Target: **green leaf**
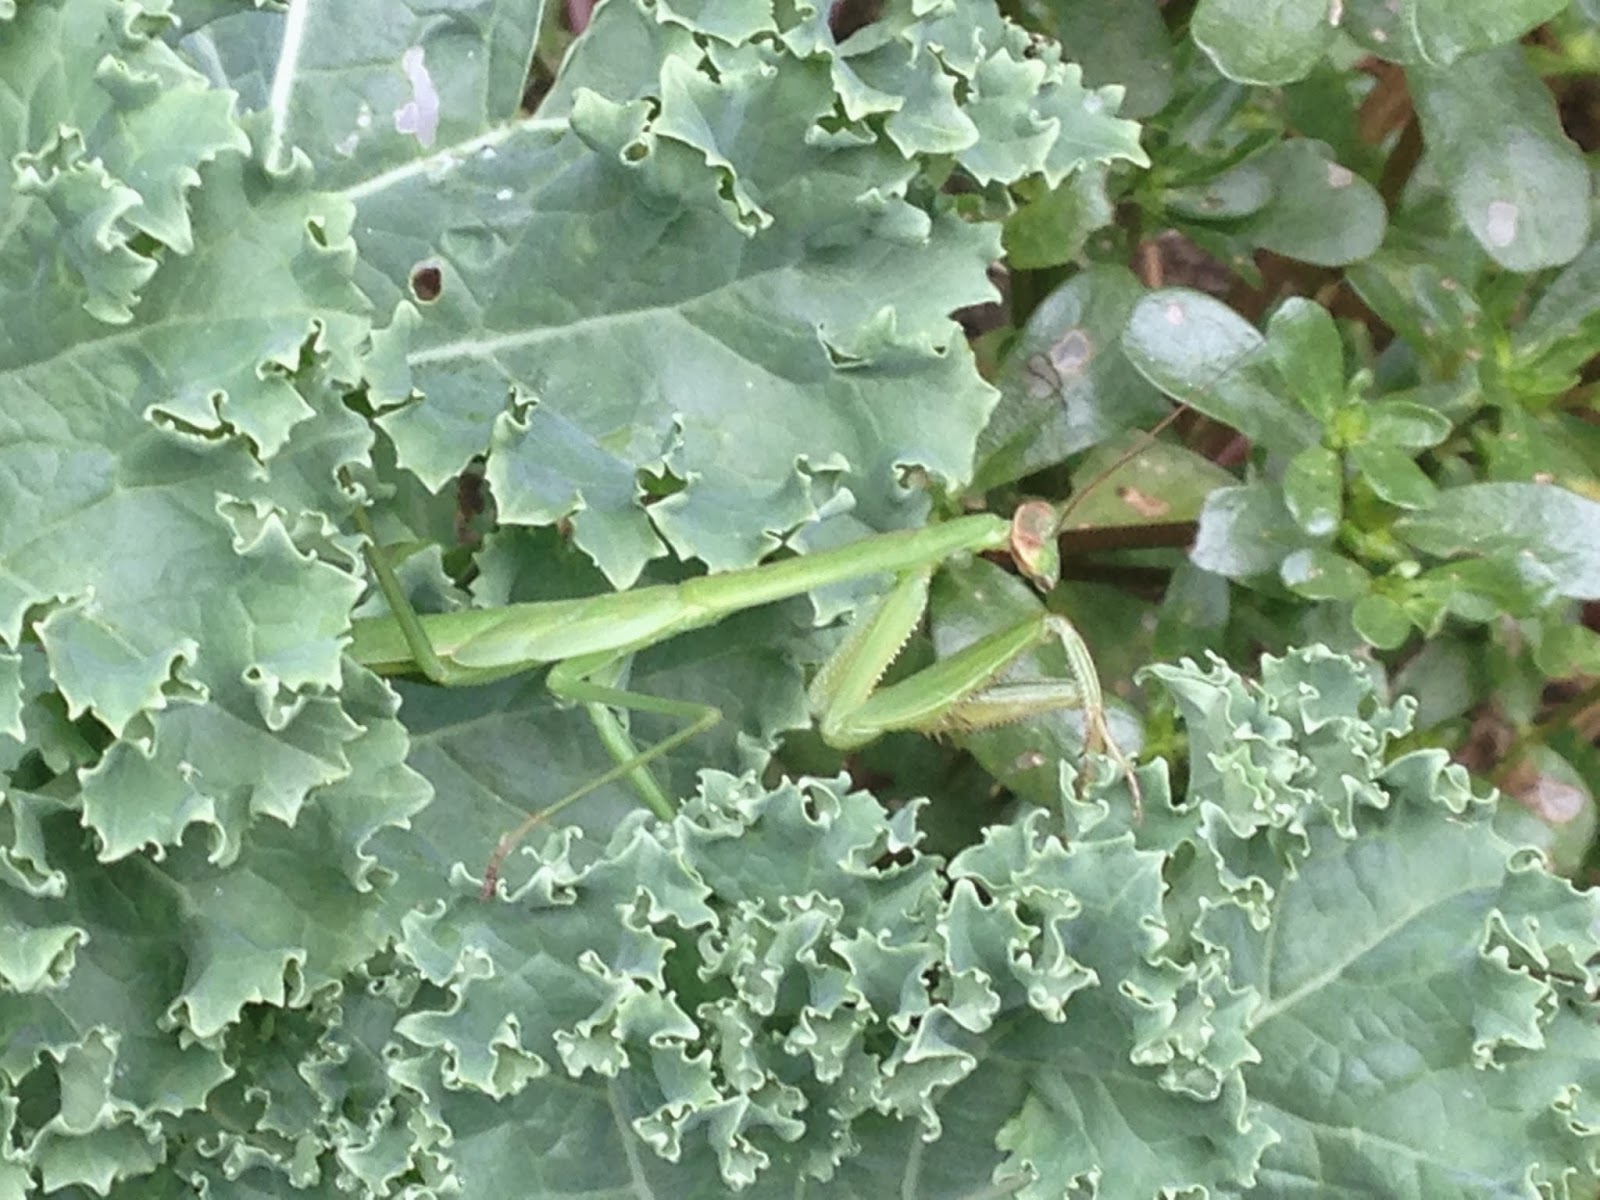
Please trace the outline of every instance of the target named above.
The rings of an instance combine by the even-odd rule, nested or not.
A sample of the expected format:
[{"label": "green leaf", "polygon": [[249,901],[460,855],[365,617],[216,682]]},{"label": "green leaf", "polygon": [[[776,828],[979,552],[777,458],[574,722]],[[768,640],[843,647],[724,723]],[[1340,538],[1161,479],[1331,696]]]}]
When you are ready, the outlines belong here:
[{"label": "green leaf", "polygon": [[1354,605],[1351,618],[1354,628],[1368,643],[1381,650],[1391,650],[1403,645],[1412,633],[1413,623],[1405,609],[1390,596],[1374,592],[1361,597]]},{"label": "green leaf", "polygon": [[1548,676],[1555,678],[1582,675],[1600,675],[1600,632],[1569,621],[1551,622],[1544,630],[1536,650],[1539,667]]},{"label": "green leaf", "polygon": [[[888,78],[961,76],[968,84],[961,109],[978,132],[955,156],[977,178],[1012,180],[1035,172],[1051,184],[1092,163],[1139,156],[1134,125],[1108,116],[1112,96],[1086,92],[1053,55],[1023,59],[1024,34],[965,5],[885,28],[878,39],[837,48],[815,27],[806,57],[766,38],[704,58],[696,44],[653,28],[653,16],[625,2],[603,8],[566,69],[589,85],[554,92],[538,120],[506,128],[491,149],[421,170],[394,171],[357,190],[366,253],[386,283],[373,286],[380,303],[394,298],[419,263],[437,264],[437,298],[401,300],[369,369],[387,381],[381,402],[403,406],[381,419],[405,466],[436,489],[483,451],[502,521],[538,525],[571,518],[575,538],[617,584],[629,583],[666,546],[718,569],[750,564],[848,490],[865,522],[880,529],[919,521],[926,502],[900,485],[900,469],[914,465],[947,488],[968,478],[974,442],[994,403],[948,313],[993,295],[984,271],[999,252],[994,229],[966,223],[934,195],[912,192],[918,169],[888,132],[862,119],[820,136],[841,102],[842,72],[859,82],[897,63]],[[645,512],[639,501],[639,475],[668,473],[686,485]],[[934,34],[947,50],[937,59],[917,47]],[[621,55],[626,47],[627,74],[595,63]]]},{"label": "green leaf", "polygon": [[1264,341],[1250,325],[1220,301],[1188,289],[1174,288],[1152,292],[1136,304],[1123,337],[1124,351],[1140,373],[1163,390],[1276,452],[1291,453],[1320,441],[1318,423],[1284,395],[1282,382],[1268,357],[1254,354]]},{"label": "green leaf", "polygon": [[1432,630],[1437,624],[1436,617],[1448,612],[1470,621],[1486,623],[1505,617],[1528,618],[1555,602],[1559,594],[1548,572],[1519,558],[1481,558],[1442,564],[1419,575],[1413,585],[1413,590],[1431,610],[1423,623]]},{"label": "green leaf", "polygon": [[1204,182],[1166,192],[1169,207],[1190,217],[1199,232],[1240,257],[1260,248],[1321,265],[1345,265],[1370,255],[1384,238],[1387,216],[1381,197],[1367,181],[1334,160],[1329,146],[1303,137],[1274,142],[1233,168]]},{"label": "green leaf", "polygon": [[1190,557],[1196,565],[1232,579],[1247,579],[1277,571],[1283,561],[1295,550],[1312,547],[1323,539],[1310,537],[1300,529],[1287,508],[1281,489],[1262,481],[1241,486],[1217,489],[1208,495]]},{"label": "green leaf", "polygon": [[1203,656],[1206,651],[1221,643],[1231,610],[1229,581],[1225,577],[1205,571],[1186,561],[1176,570],[1163,598],[1152,646],[1152,654],[1167,660]]},{"label": "green leaf", "polygon": [[1523,34],[1555,16],[1566,6],[1565,0],[1349,0],[1345,6],[1343,28],[1373,53],[1396,62],[1449,66],[1462,56],[1517,41]]},{"label": "green leaf", "polygon": [[1327,538],[1336,533],[1341,519],[1344,483],[1344,466],[1342,458],[1335,452],[1324,447],[1313,446],[1296,454],[1286,467],[1282,486],[1284,501],[1295,521],[1306,534],[1318,538]]},{"label": "green leaf", "polygon": [[1063,265],[1079,258],[1091,234],[1111,223],[1114,211],[1106,190],[1106,170],[1100,167],[1075,173],[1059,187],[1046,191],[1023,206],[1005,222],[1003,244],[1008,263],[1014,270],[1031,270]]},{"label": "green leaf", "polygon": [[[348,505],[333,487],[336,470],[365,460],[370,434],[328,381],[355,378],[354,345],[365,329],[364,303],[350,284],[349,208],[308,194],[229,153],[202,169],[187,219],[194,252],[164,256],[131,320],[113,337],[65,291],[37,292],[32,237],[50,226],[41,206],[17,205],[12,239],[0,249],[0,287],[13,314],[0,367],[7,381],[7,420],[16,437],[0,450],[0,478],[8,519],[1,533],[0,638],[15,646],[26,623],[38,636],[71,718],[90,712],[113,734],[132,732],[84,777],[86,819],[104,839],[107,857],[178,840],[190,822],[214,825],[220,853],[232,853],[254,813],[290,820],[310,789],[334,782],[349,771],[342,748],[356,732],[339,708],[341,638],[359,585],[349,550],[329,540],[320,513]],[[200,578],[231,589],[226,604],[193,583]]]},{"label": "green leaf", "polygon": [[[11,170],[0,172],[0,209],[9,213],[4,237],[8,257],[19,255],[34,291],[41,280],[59,280],[55,306],[73,296],[97,321],[127,323],[158,263],[139,243],[142,237],[163,243],[182,256],[196,246],[184,197],[200,181],[196,169],[219,156],[249,149],[227,94],[208,89],[202,77],[145,29],[135,27],[126,8],[109,0],[63,0],[29,5],[0,38],[0,71],[15,99],[0,118],[0,141],[15,158]],[[18,283],[13,265],[7,283]]]},{"label": "green leaf", "polygon": [[[270,161],[283,162],[296,150],[315,164],[318,185],[330,190],[367,188],[390,171],[426,160],[471,154],[483,148],[472,143],[492,125],[516,116],[544,7],[542,2],[491,7],[449,2],[420,12],[385,0],[357,0],[334,9],[311,7],[294,15],[251,7],[212,19],[184,38],[179,47],[207,66],[218,85],[236,89],[248,111],[270,110],[272,121],[264,149]],[[269,73],[260,69],[264,56],[275,65]]]},{"label": "green leaf", "polygon": [[1449,418],[1436,410],[1411,401],[1386,399],[1365,406],[1366,428],[1365,434],[1375,442],[1413,451],[1433,448],[1448,438],[1454,427]]},{"label": "green leaf", "polygon": [[[1244,1070],[1250,1093],[1280,1138],[1262,1155],[1262,1176],[1293,1188],[1392,1193],[1416,1185],[1423,1194],[1467,1198],[1489,1186],[1515,1193],[1528,1175],[1548,1180],[1585,1172],[1594,1136],[1566,1118],[1568,1088],[1590,1089],[1596,1028],[1568,1006],[1590,984],[1597,901],[1534,867],[1519,847],[1496,837],[1489,825],[1494,807],[1473,796],[1465,771],[1438,749],[1392,757],[1385,750],[1412,725],[1409,700],[1391,705],[1375,694],[1366,668],[1323,650],[1262,660],[1260,686],[1246,687],[1222,667],[1206,675],[1193,666],[1153,669],[1178,700],[1193,749],[1190,803],[1229,824],[1186,869],[1168,874],[1169,902],[1180,913],[1193,902],[1198,937],[1223,955],[1234,978],[1250,993],[1249,1039],[1263,1056]],[[1305,1074],[1330,1051],[1342,1062],[1400,1064],[1358,1083],[1307,1091]],[[1266,847],[1236,840],[1238,830],[1298,822],[1299,833]],[[1361,915],[1328,897],[1364,896]],[[1219,904],[1212,895],[1220,879],[1232,898]],[[1273,779],[1302,781],[1286,788],[1264,783]]]},{"label": "green leaf", "polygon": [[1329,146],[1307,138],[1292,138],[1278,144],[1262,156],[1262,167],[1273,187],[1273,201],[1243,222],[1243,234],[1259,247],[1289,257],[1324,266],[1342,266],[1365,258],[1375,251],[1384,238],[1387,216],[1382,199],[1371,184],[1335,160]]},{"label": "green leaf", "polygon": [[1513,336],[1513,353],[1519,360],[1536,362],[1548,368],[1577,371],[1592,355],[1597,331],[1600,327],[1600,242],[1591,242],[1548,286]]},{"label": "green leaf", "polygon": [[1486,427],[1477,429],[1477,444],[1485,462],[1485,481],[1553,482],[1584,495],[1592,488],[1600,461],[1600,437],[1579,414],[1559,411],[1535,414],[1521,405],[1497,407],[1498,426],[1491,435]]},{"label": "green leaf", "polygon": [[1339,553],[1323,548],[1310,548],[1293,552],[1280,565],[1279,572],[1284,584],[1297,594],[1313,600],[1353,601],[1364,595],[1370,587],[1370,576],[1361,565]]},{"label": "green leaf", "polygon": [[1306,76],[1335,41],[1337,19],[1330,20],[1329,8],[1319,0],[1272,0],[1268,3],[1252,3],[1247,0],[1200,0],[1191,24],[1191,34],[1226,76],[1242,83],[1269,85],[1289,83]]},{"label": "green leaf", "polygon": [[1597,816],[1594,795],[1575,766],[1548,746],[1535,746],[1521,763],[1511,802],[1500,805],[1495,830],[1508,841],[1537,846],[1550,872],[1569,878],[1577,874],[1586,858],[1596,830]]},{"label": "green leaf", "polygon": [[1408,254],[1386,250],[1351,268],[1347,277],[1366,303],[1422,356],[1434,361],[1448,361],[1453,357],[1487,349],[1495,333],[1470,287],[1437,265]]},{"label": "green leaf", "polygon": [[1097,529],[1171,523],[1197,519],[1208,496],[1215,490],[1233,485],[1236,481],[1231,472],[1180,444],[1160,440],[1140,446],[1146,435],[1129,433],[1102,444],[1083,458],[1074,473],[1080,487],[1095,489],[1079,493],[1068,515],[1070,529]]},{"label": "green leaf", "polygon": [[[170,1148],[157,1119],[200,1110],[233,1072],[219,1031],[239,1018],[245,1004],[306,1006],[393,936],[373,889],[372,835],[381,827],[402,825],[428,796],[402,762],[406,741],[392,718],[394,698],[370,677],[352,698],[352,709],[372,730],[350,752],[363,777],[359,787],[323,793],[292,830],[273,821],[257,832],[248,851],[228,867],[211,862],[199,838],[173,850],[160,865],[141,858],[107,866],[94,860],[69,814],[61,813],[44,824],[52,860],[62,869],[66,887],[34,899],[0,888],[0,923],[33,931],[23,948],[36,954],[30,979],[9,971],[12,986],[0,1000],[0,1079],[24,1095],[50,1076],[52,1058],[62,1086],[47,1111],[32,1110],[32,1158],[46,1178],[109,1180],[149,1171]],[[47,940],[55,943],[49,964],[42,957]]]},{"label": "green leaf", "polygon": [[1326,309],[1310,300],[1295,296],[1281,304],[1269,318],[1267,348],[1285,382],[1293,391],[1299,404],[1325,424],[1331,421],[1345,394],[1344,354],[1336,325]]},{"label": "green leaf", "polygon": [[1409,77],[1430,160],[1450,190],[1456,212],[1488,254],[1508,270],[1527,271],[1570,262],[1589,239],[1589,176],[1580,151],[1562,132],[1551,95],[1515,45],[1465,57],[1447,67],[1412,67]]},{"label": "green leaf", "polygon": [[1093,88],[1115,84],[1127,90],[1119,111],[1125,116],[1138,119],[1150,117],[1165,107],[1173,92],[1172,37],[1163,21],[1157,0],[1113,6],[1074,3],[1070,0],[1046,0],[1044,7],[1054,23],[1053,34],[1061,42],[1065,58],[1082,64],[1086,83]]},{"label": "green leaf", "polygon": [[1367,440],[1350,447],[1348,454],[1357,472],[1379,497],[1388,503],[1406,509],[1426,509],[1435,504],[1439,496],[1439,489],[1414,461],[1411,453],[1402,447],[1374,440]]},{"label": "green leaf", "polygon": [[996,379],[1001,398],[978,444],[977,486],[990,488],[1050,466],[1121,431],[1152,423],[1166,412],[1166,404],[1129,364],[1119,336],[1143,290],[1131,273],[1120,267],[1093,266],[1060,286],[1034,309],[1022,334],[1006,358]]},{"label": "green leaf", "polygon": [[1600,598],[1600,504],[1557,486],[1511,482],[1476,484],[1445,490],[1434,508],[1408,517],[1396,524],[1396,532],[1419,549],[1445,558],[1468,554],[1515,561],[1520,569],[1541,573],[1560,595],[1581,599]]}]

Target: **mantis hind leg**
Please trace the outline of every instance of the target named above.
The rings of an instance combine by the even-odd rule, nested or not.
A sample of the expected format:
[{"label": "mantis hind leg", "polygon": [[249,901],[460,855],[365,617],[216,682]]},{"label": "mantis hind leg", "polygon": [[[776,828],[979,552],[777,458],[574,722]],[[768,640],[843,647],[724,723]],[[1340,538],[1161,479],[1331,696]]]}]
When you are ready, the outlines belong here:
[{"label": "mantis hind leg", "polygon": [[[505,859],[528,834],[576,801],[613,782],[626,779],[658,817],[670,820],[674,809],[648,771],[649,763],[714,727],[721,719],[721,712],[713,706],[669,699],[630,691],[591,678],[619,666],[617,656],[606,654],[567,660],[553,667],[545,684],[555,696],[584,704],[615,765],[530,816],[500,839],[485,868],[481,899],[492,899]],[[684,727],[642,750],[638,750],[614,713],[618,709],[653,713],[685,720]]]},{"label": "mantis hind leg", "polygon": [[[657,817],[670,820],[674,809],[647,768],[650,762],[719,723],[720,713],[714,707],[635,693],[615,686],[616,673],[626,660],[610,653],[564,661],[551,668],[546,685],[558,697],[584,704],[597,732],[616,765],[530,816],[500,840],[485,869],[482,898],[492,897],[504,860],[526,835],[569,805],[612,782],[625,779]],[[365,556],[417,667],[429,681],[444,686],[478,682],[482,673],[454,665],[438,655],[405,591],[379,546],[374,528],[364,510],[356,509],[354,521],[366,540]],[[686,727],[641,751],[637,749],[614,711],[618,708],[657,713],[686,720]]]}]

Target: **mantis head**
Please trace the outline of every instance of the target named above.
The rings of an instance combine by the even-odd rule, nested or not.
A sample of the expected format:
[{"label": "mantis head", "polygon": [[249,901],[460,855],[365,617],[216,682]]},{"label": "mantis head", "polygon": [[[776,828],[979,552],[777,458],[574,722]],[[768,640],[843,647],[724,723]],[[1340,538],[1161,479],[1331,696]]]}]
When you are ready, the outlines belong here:
[{"label": "mantis head", "polygon": [[1020,570],[1043,592],[1052,590],[1060,579],[1061,561],[1057,537],[1061,523],[1061,516],[1053,506],[1043,501],[1027,501],[1018,507],[1012,517],[1010,533],[1010,551]]}]

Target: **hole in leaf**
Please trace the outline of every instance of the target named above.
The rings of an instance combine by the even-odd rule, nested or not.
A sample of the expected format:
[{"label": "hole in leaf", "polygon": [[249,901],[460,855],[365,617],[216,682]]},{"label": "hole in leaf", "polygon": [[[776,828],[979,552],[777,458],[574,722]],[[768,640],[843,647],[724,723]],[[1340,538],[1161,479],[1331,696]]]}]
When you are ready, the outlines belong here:
[{"label": "hole in leaf", "polygon": [[438,266],[431,264],[422,264],[413,269],[410,278],[411,290],[418,300],[425,303],[430,303],[436,300],[442,292],[442,274]]}]

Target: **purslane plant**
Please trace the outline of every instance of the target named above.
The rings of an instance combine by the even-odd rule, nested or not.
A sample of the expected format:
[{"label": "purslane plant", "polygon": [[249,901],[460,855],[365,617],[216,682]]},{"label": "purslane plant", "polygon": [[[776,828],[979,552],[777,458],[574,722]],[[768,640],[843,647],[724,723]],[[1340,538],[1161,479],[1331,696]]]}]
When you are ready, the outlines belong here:
[{"label": "purslane plant", "polygon": [[[1187,758],[1143,767],[1144,822],[1112,770],[1081,797],[1069,756],[973,740],[986,784],[930,779],[927,802],[890,803],[838,776],[783,778],[771,754],[782,732],[806,724],[804,668],[832,648],[825,622],[862,601],[836,588],[678,637],[632,662],[629,687],[718,706],[729,720],[667,761],[677,815],[656,820],[608,792],[509,864],[510,900],[480,904],[475,871],[506,827],[610,765],[584,714],[553,707],[536,676],[459,690],[383,682],[344,654],[353,616],[376,617],[353,513],[367,505],[421,608],[495,607],[717,571],[923,525],[979,472],[994,487],[1057,459],[988,469],[979,441],[998,403],[948,314],[993,294],[985,273],[1007,240],[1147,161],[1120,95],[980,3],[893,3],[850,36],[806,6],[603,4],[531,116],[517,115],[540,6],[221,3],[25,0],[0,12],[0,892],[0,1195],[508,1195],[1149,1196],[1168,1188],[1261,1195],[1292,1188],[1425,1196],[1579,1192],[1595,1175],[1595,905],[1489,826],[1493,807],[1437,749],[1401,752],[1412,714],[1352,660],[1316,649],[1265,662],[1254,685],[1220,666],[1153,668],[1148,687],[1182,715]],[[948,652],[1013,602],[1017,579],[973,561],[936,580],[934,643]],[[947,814],[978,810],[997,778],[1038,806],[962,839]],[[1159,412],[1146,393],[1071,445],[1079,450]],[[1330,161],[1301,147],[1264,171],[1279,189]],[[1299,245],[1267,217],[1224,231]],[[1539,344],[1571,358],[1554,320]],[[1070,727],[1038,735],[1075,751]]]}]

